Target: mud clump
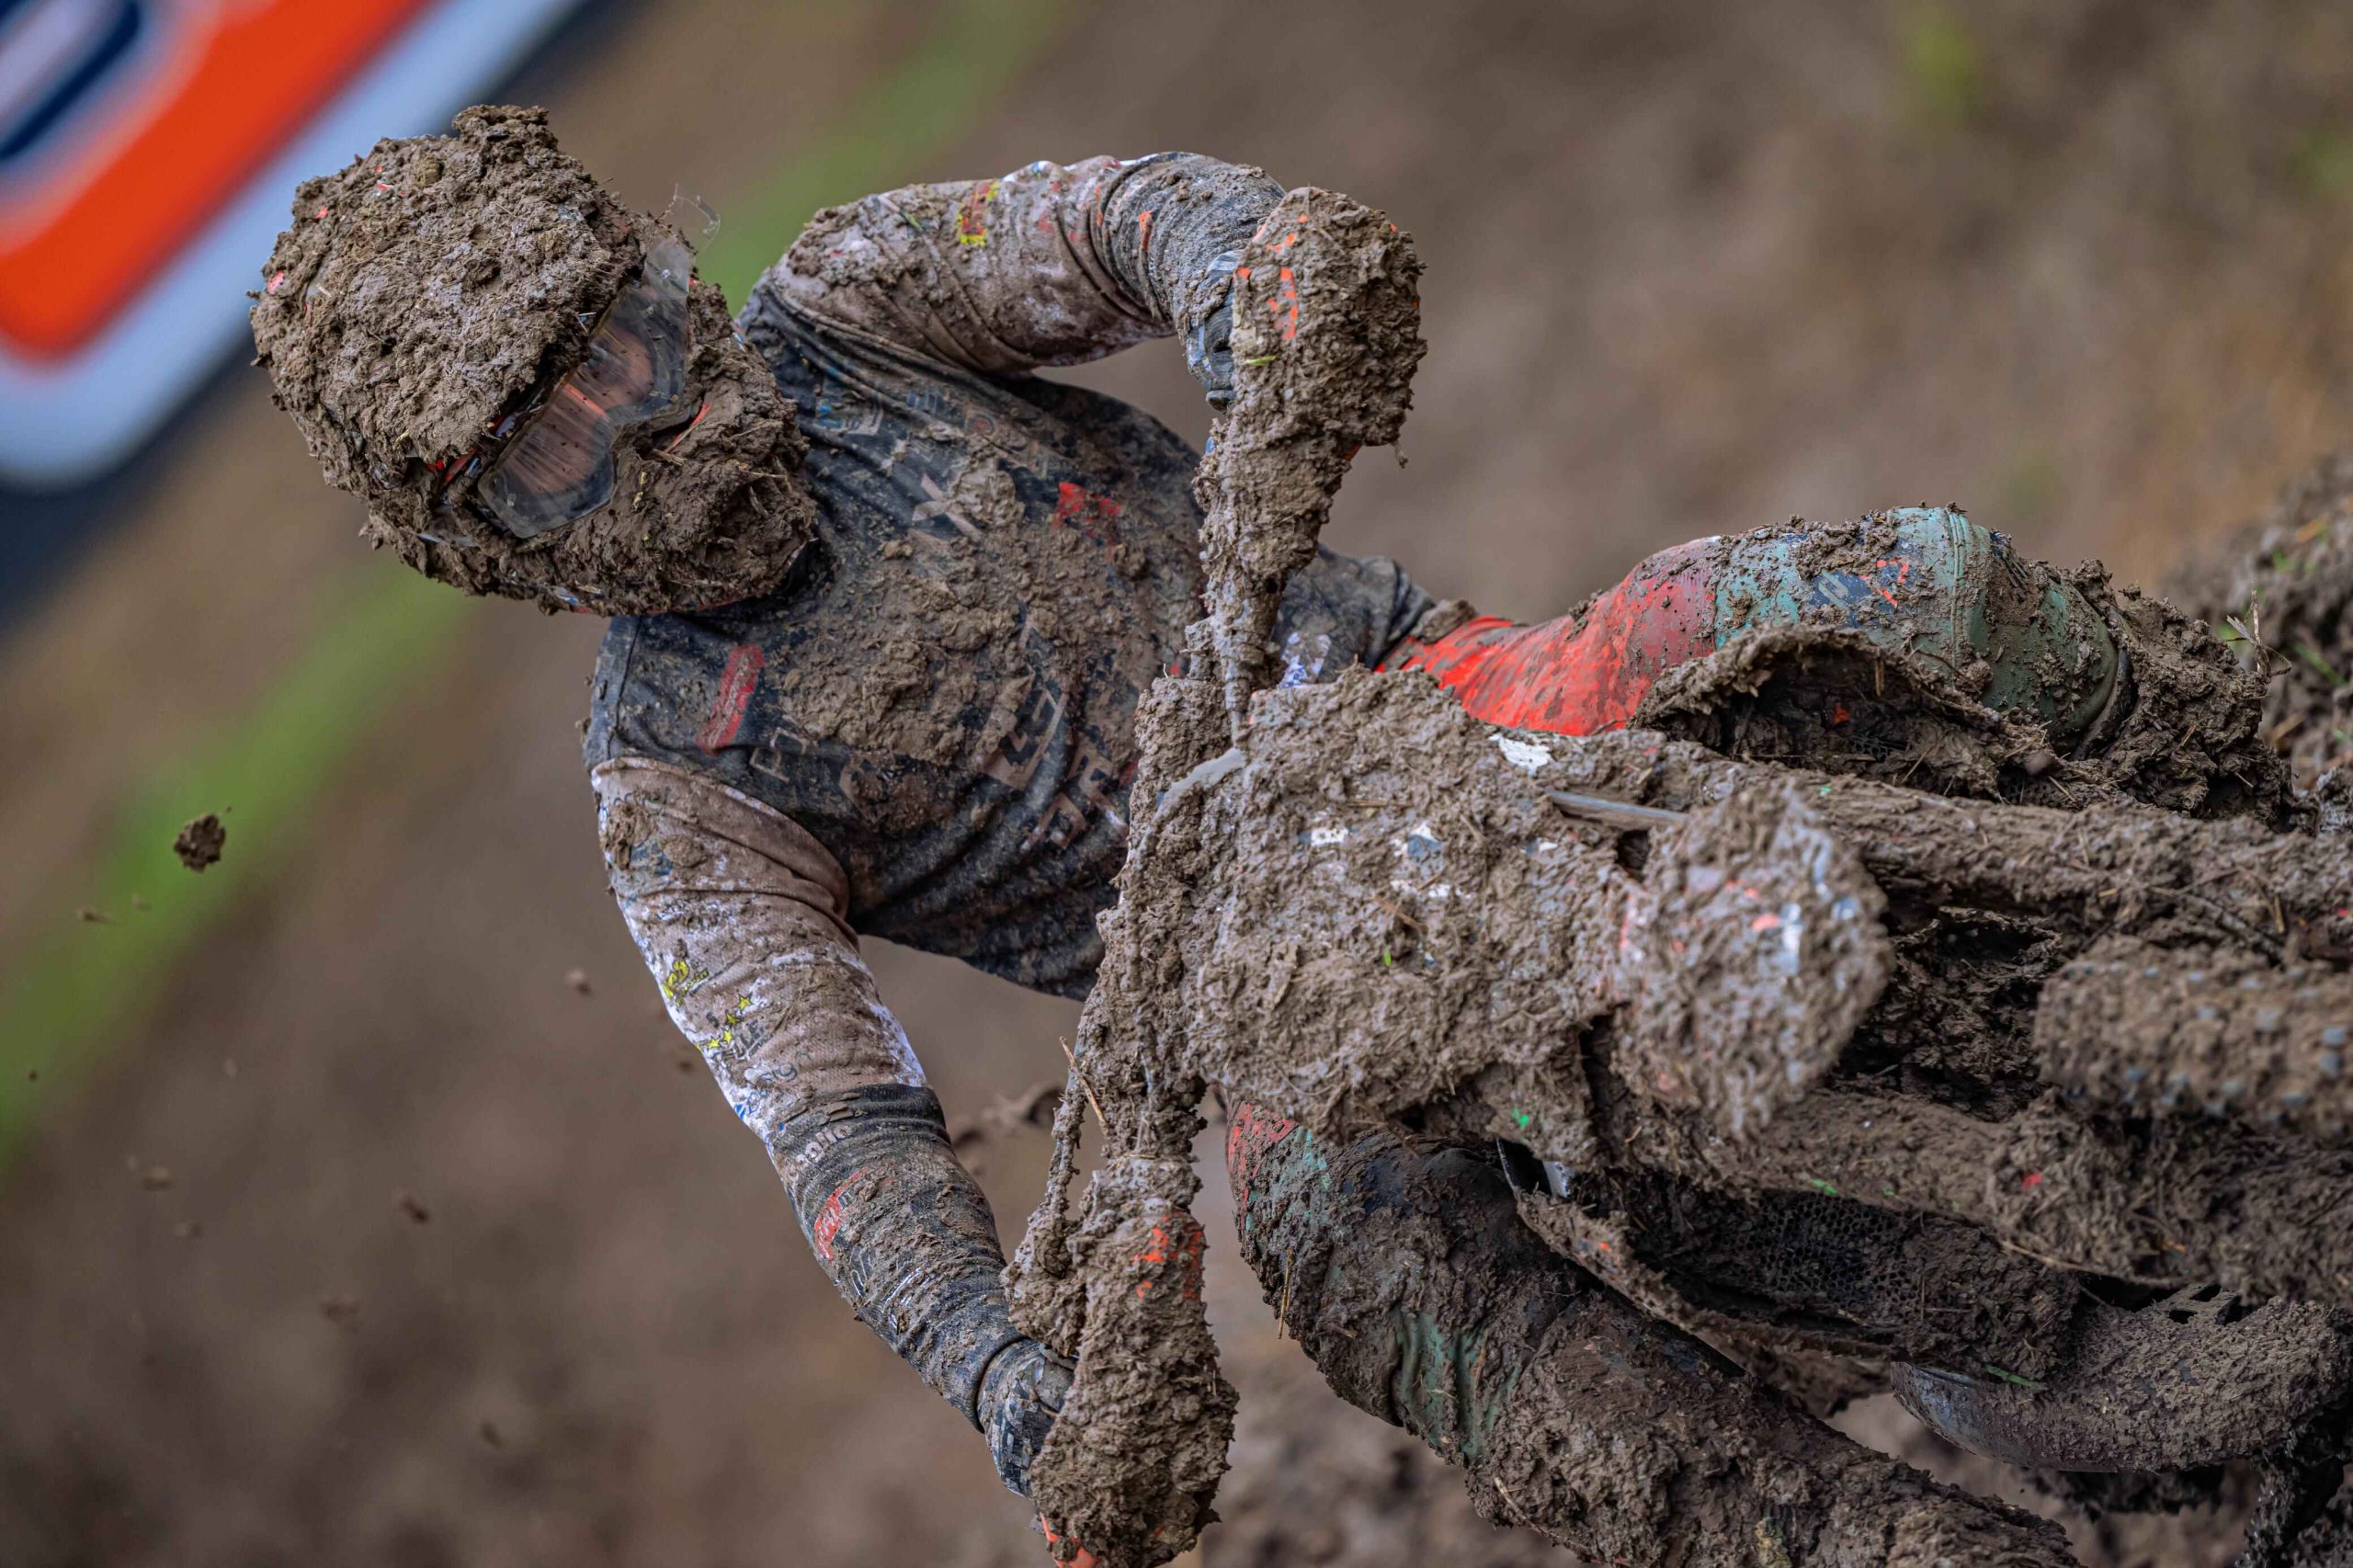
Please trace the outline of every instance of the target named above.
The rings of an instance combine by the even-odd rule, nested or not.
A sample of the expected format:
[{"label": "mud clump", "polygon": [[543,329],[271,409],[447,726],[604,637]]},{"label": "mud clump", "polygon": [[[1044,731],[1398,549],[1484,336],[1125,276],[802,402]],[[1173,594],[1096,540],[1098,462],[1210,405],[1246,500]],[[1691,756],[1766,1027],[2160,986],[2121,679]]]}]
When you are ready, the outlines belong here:
[{"label": "mud clump", "polygon": [[[2075,810],[2097,802],[2135,801],[2201,817],[2249,815],[2283,828],[2301,820],[2289,771],[2266,742],[2264,690],[2203,628],[2165,602],[2112,587],[2101,567],[2090,564],[2063,578],[2037,565],[2046,590],[2070,598],[2108,642],[2116,672],[2109,695],[2079,727],[2026,710],[1997,711],[1984,701],[1991,676],[1983,662],[1960,668],[1831,624],[1761,628],[1663,676],[1634,715],[1633,725],[1697,742],[1726,756],[1902,783],[1933,792]],[[2032,667],[2036,682],[2064,696],[2082,677],[2048,659]],[[1855,562],[1870,556],[1871,517],[1847,548]]]},{"label": "mud clump", "polygon": [[2330,1146],[2344,1144],[2353,1116],[2353,980],[2323,966],[2271,967],[2245,951],[2199,948],[2170,949],[2120,938],[2100,943],[2053,978],[2038,1018],[2036,1038],[2047,1077],[2065,1089],[2097,1097],[2120,1111],[2159,1119],[2244,1116]]},{"label": "mud clump", "polygon": [[623,433],[615,450],[612,499],[593,514],[527,540],[511,535],[472,505],[485,438],[583,359],[591,334],[662,233],[652,220],[627,210],[555,142],[542,110],[481,107],[459,114],[449,135],[382,142],[340,173],[305,182],[267,264],[251,316],[258,358],[331,484],[368,501],[366,536],[425,574],[472,592],[528,598],[545,608],[642,614],[726,603],[773,589],[810,536],[812,504],[796,478],[803,449],[790,408],[763,363],[736,338],[718,290],[696,281],[688,298],[688,399],[675,416]]},{"label": "mud clump", "polygon": [[[1316,274],[1268,259],[1272,221],[1235,283],[1237,400],[1201,472],[1208,617],[1188,631],[1193,676],[1161,679],[1142,709],[1129,847],[1074,1063],[1074,1088],[1102,1108],[1108,1156],[1074,1230],[1063,1210],[1079,1092],[1058,1116],[1055,1176],[1012,1270],[1017,1322],[1078,1361],[1071,1408],[1031,1476],[1061,1555],[1142,1568],[1185,1549],[1204,1519],[1232,1411],[1197,1307],[1133,1275],[1190,1234],[1183,1157],[1209,1083],[1237,1101],[1228,1158],[1243,1246],[1279,1318],[1344,1398],[1414,1433],[1465,1473],[1481,1513],[1607,1560],[1703,1564],[2064,1563],[2054,1528],[1929,1482],[1832,1435],[1768,1380],[1842,1355],[1948,1377],[1946,1426],[2086,1448],[2070,1393],[2096,1405],[2113,1469],[2164,1471],[2277,1451],[2352,1384],[2353,1244],[2295,1219],[2353,1203],[2353,1154],[2338,1153],[2312,1051],[2353,947],[2353,845],[2302,831],[2315,816],[2261,739],[2261,687],[2170,607],[1978,549],[1967,595],[2014,642],[1875,641],[1824,616],[1745,636],[1660,680],[1630,730],[1576,739],[1487,726],[1416,672],[1262,691],[1272,604],[1313,544],[1358,433],[1394,432],[1411,365],[1410,268],[1368,213],[1303,194],[1299,258],[1347,233],[1376,330],[1296,348],[1283,327]],[[2262,1081],[2268,1115],[2224,1102],[2196,1124],[2135,1119],[2111,1085],[2200,1045],[2068,1028],[2120,961],[2115,943],[2242,956],[2261,984],[2312,989]],[[2198,1281],[2308,1300],[2192,1346],[2138,1307]],[[1862,576],[1924,513],[1801,537],[1799,573]],[[1998,1394],[2050,1378],[2053,1405],[2011,1410]],[[1320,373],[1352,376],[1364,396],[1327,413]],[[2161,1371],[2230,1400],[2160,1397]],[[2258,1001],[2224,1035],[2273,1029]],[[2135,1388],[2101,1382],[2111,1366],[2143,1369]],[[1397,362],[1365,364],[1362,346],[1387,339]]]},{"label": "mud clump", "polygon": [[[2294,798],[2293,778],[2269,744],[2262,684],[2249,680],[2213,634],[2172,602],[2129,588],[2112,595],[2111,614],[2127,663],[2131,703],[2099,744],[2097,755],[2079,764],[2089,783],[2106,786],[2131,799],[2199,816],[2246,815],[2283,827],[2301,826],[2303,805]],[[2077,574],[2106,585],[2106,573],[2095,563]],[[2054,803],[2082,804],[2081,795]]]},{"label": "mud clump", "polygon": [[[1730,1139],[1748,1136],[1830,1071],[1855,1029],[1883,991],[1893,965],[1892,948],[1879,924],[1885,900],[1850,846],[1839,840],[1797,783],[1781,779],[1730,795],[1654,834],[1643,898],[1631,901],[1615,960],[1627,1003],[1620,1063],[1662,1103],[1692,1107]],[[1756,983],[1758,936],[1774,939],[1765,962],[1785,983]]]},{"label": "mud clump", "polygon": [[1070,1241],[1072,1269],[1086,1284],[1083,1329],[1074,1354],[1087,1374],[1075,1381],[1032,1469],[1032,1497],[1043,1517],[1107,1562],[1131,1562],[1187,1550],[1215,1516],[1208,1505],[1224,1468],[1236,1397],[1222,1376],[1201,1307],[1203,1236],[1188,1209],[1198,1185],[1188,1162],[1120,1157],[1106,1164],[1088,1188],[1087,1221]]},{"label": "mud clump", "polygon": [[[1386,1122],[1513,1142],[1575,1170],[1644,1168],[1749,1202],[1811,1195],[1961,1221],[2080,1267],[2175,1284],[2214,1278],[2259,1295],[2298,1293],[2352,1306],[2353,1252],[2289,1216],[2350,1198],[2327,1006],[2353,945],[2341,894],[2353,881],[2353,852],[2338,841],[2122,805],[2073,812],[1947,799],[1869,780],[1740,763],[1642,731],[1574,739],[1491,731],[1419,677],[1358,675],[1259,698],[1249,758],[1200,791],[1198,844],[1131,870],[1120,915],[1188,958],[1150,1000],[1153,1029],[1188,1028],[1193,1066],[1241,1096],[1327,1131]],[[2189,985],[2197,948],[2244,955],[2212,1040],[2269,1050],[2198,1116],[2120,1126],[2099,1114],[2126,1080],[2204,1042],[2074,1029],[2086,1006],[2086,986],[2125,980],[2108,941],[2161,943]],[[1657,972],[1696,951],[1717,983],[1662,1003]],[[1575,814],[1596,797],[1677,812],[1639,828]],[[2232,1173],[2272,1172],[2222,1210],[2210,1204]],[[1866,880],[1824,851],[1753,854],[1828,841],[1849,847]],[[1703,1092],[1687,1063],[1711,1054],[1722,1081]],[[1726,1282],[1756,1277],[1754,1262],[1724,1256]]]},{"label": "mud clump", "polygon": [[2266,676],[2265,733],[2308,788],[2325,773],[2353,761],[2353,670],[2347,667],[2347,650],[2353,647],[2353,449],[2332,454],[2285,487],[2271,509],[2175,574],[2168,585],[2175,597],[2230,642],[2244,665]]},{"label": "mud clump", "polygon": [[173,849],[183,867],[191,871],[200,873],[221,859],[225,846],[226,831],[217,813],[207,812],[185,824],[175,838]]},{"label": "mud clump", "polygon": [[[1198,1187],[1188,1154],[1207,1085],[1182,1059],[1183,1036],[1163,1034],[1135,1000],[1164,957],[1131,938],[1114,910],[1101,918],[1107,953],[1080,1019],[1070,1089],[1057,1109],[1048,1188],[1007,1272],[1015,1324],[1077,1364],[1063,1410],[1029,1473],[1033,1497],[1051,1530],[1056,1560],[1069,1562],[1083,1549],[1109,1568],[1148,1568],[1188,1550],[1207,1523],[1233,1427],[1235,1395],[1220,1372],[1199,1287],[1201,1233],[1188,1208]],[[1207,681],[1170,677],[1156,683],[1142,711],[1135,802],[1184,794],[1169,771],[1212,744],[1223,724],[1214,688]],[[1083,1106],[1101,1118],[1106,1153],[1074,1226],[1066,1201]],[[1133,812],[1127,864],[1130,870],[1153,853],[1171,812],[1167,801]]]},{"label": "mud clump", "polygon": [[1232,300],[1235,390],[1194,483],[1206,515],[1201,532],[1208,638],[1216,653],[1232,724],[1240,733],[1249,693],[1264,682],[1267,642],[1285,581],[1311,558],[1341,478],[1359,448],[1394,443],[1410,407],[1412,377],[1427,348],[1419,333],[1419,260],[1408,238],[1382,215],[1336,193],[1305,187],[1290,193],[1270,211],[1235,268]]}]

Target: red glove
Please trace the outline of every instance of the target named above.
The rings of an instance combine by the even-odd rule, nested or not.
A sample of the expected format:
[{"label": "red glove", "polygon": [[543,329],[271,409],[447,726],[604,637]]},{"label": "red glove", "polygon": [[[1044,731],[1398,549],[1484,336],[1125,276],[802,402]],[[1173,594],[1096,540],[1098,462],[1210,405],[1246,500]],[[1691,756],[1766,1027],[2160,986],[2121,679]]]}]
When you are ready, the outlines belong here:
[{"label": "red glove", "polygon": [[[1082,1547],[1077,1548],[1065,1565],[1056,1559],[1058,1568],[1097,1568],[1097,1561],[1093,1553]],[[1050,1548],[1062,1545],[1062,1537],[1040,1517],[1038,1522]]]}]

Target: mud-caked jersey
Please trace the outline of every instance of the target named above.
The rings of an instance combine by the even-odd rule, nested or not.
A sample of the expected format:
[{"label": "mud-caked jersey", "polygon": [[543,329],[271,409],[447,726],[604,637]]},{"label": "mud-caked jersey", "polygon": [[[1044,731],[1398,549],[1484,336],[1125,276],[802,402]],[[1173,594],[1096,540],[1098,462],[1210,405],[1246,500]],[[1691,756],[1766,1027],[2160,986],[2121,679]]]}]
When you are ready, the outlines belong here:
[{"label": "mud-caked jersey", "polygon": [[[821,214],[747,301],[738,324],[797,408],[815,536],[774,596],[695,613],[616,619],[599,656],[586,746],[614,893],[678,1028],[703,1051],[733,1108],[765,1142],[818,1258],[858,1312],[1010,1454],[1037,1435],[1014,1388],[998,1251],[979,1191],[955,1162],[918,1063],[856,949],[861,933],[945,954],[1036,990],[1082,994],[1100,954],[1096,925],[1122,858],[1139,699],[1183,657],[1183,629],[1200,615],[1196,453],[1161,423],[1120,401],[1030,374],[1178,331],[1214,386],[1213,316],[1231,257],[1282,193],[1258,172],[1177,155],[1026,168],[1004,179],[902,190]],[[1312,680],[1381,658],[1429,608],[1427,597],[1390,562],[1323,553],[1290,585],[1276,633],[1286,681]]]},{"label": "mud-caked jersey", "polygon": [[[739,323],[795,404],[810,448],[803,477],[817,501],[816,538],[779,594],[711,611],[616,619],[596,674],[587,760],[651,757],[724,783],[781,812],[831,853],[847,874],[849,922],[858,930],[957,958],[1025,985],[1070,994],[1084,991],[1097,953],[1094,925],[1121,857],[1136,705],[1152,680],[1181,659],[1183,627],[1200,615],[1195,451],[1162,423],[1119,400],[1023,373],[1030,365],[1097,355],[1170,327],[1181,307],[1134,242],[1164,205],[1163,235],[1188,256],[1240,243],[1280,188],[1199,159],[1034,167],[998,182],[896,193],[824,218],[755,291]],[[1290,682],[1379,660],[1428,606],[1392,563],[1324,552],[1290,585],[1276,635]]]}]

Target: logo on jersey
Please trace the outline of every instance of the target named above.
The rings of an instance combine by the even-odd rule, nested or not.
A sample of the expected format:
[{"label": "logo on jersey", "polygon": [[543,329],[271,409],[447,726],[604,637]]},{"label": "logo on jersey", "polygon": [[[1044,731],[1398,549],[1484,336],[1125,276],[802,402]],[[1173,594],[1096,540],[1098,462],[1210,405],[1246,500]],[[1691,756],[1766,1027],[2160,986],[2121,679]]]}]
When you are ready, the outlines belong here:
[{"label": "logo on jersey", "polygon": [[714,754],[733,743],[740,732],[764,665],[764,652],[757,643],[748,642],[737,644],[731,650],[708,712],[697,736],[697,746],[707,755]]}]

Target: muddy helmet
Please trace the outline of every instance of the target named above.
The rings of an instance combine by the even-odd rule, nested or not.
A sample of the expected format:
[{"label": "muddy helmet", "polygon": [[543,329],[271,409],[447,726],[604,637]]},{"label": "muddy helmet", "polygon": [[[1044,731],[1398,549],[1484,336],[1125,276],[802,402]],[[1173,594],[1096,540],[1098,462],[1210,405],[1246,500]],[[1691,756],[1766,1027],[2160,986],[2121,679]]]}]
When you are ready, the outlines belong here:
[{"label": "muddy helmet", "polygon": [[766,364],[736,337],[721,291],[693,276],[688,237],[623,206],[556,143],[542,109],[476,107],[458,114],[448,135],[384,141],[340,173],[304,183],[263,274],[251,315],[258,358],[331,483],[368,503],[366,535],[430,578],[558,608],[620,614],[708,608],[774,590],[810,536],[811,501],[799,478],[804,443]]}]

